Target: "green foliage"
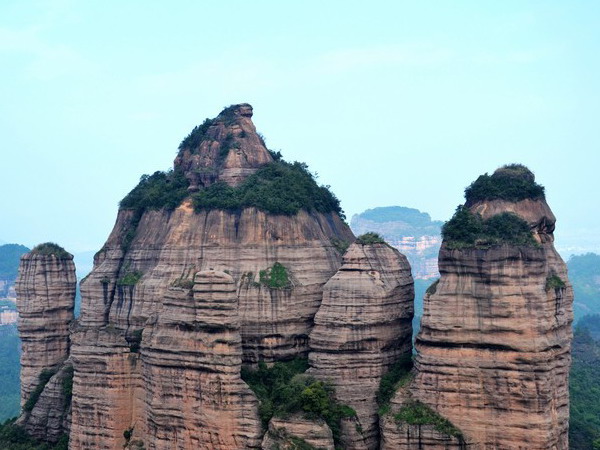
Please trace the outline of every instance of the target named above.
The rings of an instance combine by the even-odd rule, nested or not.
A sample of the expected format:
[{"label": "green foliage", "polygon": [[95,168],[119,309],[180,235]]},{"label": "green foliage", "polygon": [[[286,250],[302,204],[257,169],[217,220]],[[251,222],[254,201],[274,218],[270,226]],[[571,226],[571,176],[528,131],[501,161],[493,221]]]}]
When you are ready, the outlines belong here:
[{"label": "green foliage", "polygon": [[71,403],[73,390],[73,381],[74,371],[73,366],[67,366],[64,371],[64,377],[62,383],[62,390],[67,405]]},{"label": "green foliage", "polygon": [[34,254],[49,256],[47,255],[53,255],[61,259],[70,258],[73,256],[64,249],[64,248],[57,244],[50,242],[46,242],[48,243],[43,243],[36,246],[32,249],[31,253]]},{"label": "green foliage", "polygon": [[447,435],[458,437],[462,437],[462,432],[449,421],[443,417],[426,405],[416,400],[413,400],[403,405],[398,412],[393,416],[397,423],[404,423],[412,425],[433,425],[436,430]]},{"label": "green foliage", "polygon": [[484,221],[481,216],[473,213],[465,206],[459,206],[454,215],[442,228],[442,236],[448,248],[488,248],[492,246],[506,244],[525,246],[538,246],[526,221],[515,214],[507,212],[495,215]]},{"label": "green foliage", "polygon": [[399,359],[395,364],[391,366],[388,372],[382,376],[376,396],[377,402],[381,409],[386,410],[392,397],[398,388],[403,385],[409,380],[409,375],[412,368],[412,360],[411,356],[407,356]]},{"label": "green foliage", "polygon": [[436,279],[426,290],[426,294],[431,295],[435,294],[440,280],[438,279]]},{"label": "green foliage", "polygon": [[120,205],[120,209],[132,209],[140,211],[165,209],[172,210],[178,207],[188,194],[188,189],[189,183],[182,171],[175,171],[171,170],[167,172],[158,171],[151,175],[143,175],[138,184],[126,197],[121,200]]},{"label": "green foliage", "polygon": [[564,289],[566,286],[565,282],[557,275],[554,274],[547,277],[546,282],[545,288],[547,291],[552,290],[560,289]]},{"label": "green foliage", "polygon": [[335,212],[344,217],[339,201],[327,186],[319,186],[305,164],[297,162],[291,163],[280,160],[261,167],[257,172],[250,176],[238,187],[232,187],[222,182],[213,184],[193,195],[194,206],[196,211],[218,209],[234,211],[249,207],[254,207],[273,214],[294,215],[301,210],[321,212],[322,213]]},{"label": "green foliage", "polygon": [[14,324],[0,326],[0,380],[3,380],[0,384],[0,422],[19,414],[20,406],[20,342],[16,324]]},{"label": "green foliage", "polygon": [[68,450],[68,441],[69,439],[67,435],[63,435],[56,444],[45,443],[32,438],[26,432],[23,428],[14,424],[15,419],[4,422],[0,427],[0,449],[15,450]]},{"label": "green foliage", "polygon": [[143,333],[143,329],[137,329],[139,330],[134,330],[131,334],[127,339],[131,353],[139,353],[141,345]]},{"label": "green foliage", "polygon": [[497,169],[491,176],[486,173],[477,178],[470,186],[465,189],[465,197],[468,205],[471,205],[479,201],[499,199],[514,202],[520,201],[526,199],[531,199],[536,200],[545,198],[545,192],[544,187],[536,183],[534,175],[527,167],[519,164],[510,164]]},{"label": "green foliage", "polygon": [[273,266],[265,270],[261,270],[259,273],[259,282],[264,285],[272,289],[285,289],[291,287],[291,283],[288,276],[287,269],[283,265],[276,261]]},{"label": "green foliage", "polygon": [[242,368],[242,378],[251,388],[260,400],[259,413],[265,429],[271,417],[286,417],[294,413],[304,413],[309,419],[324,419],[332,430],[335,442],[339,442],[340,434],[340,422],[342,418],[355,416],[356,412],[347,406],[339,404],[334,400],[334,389],[330,384],[318,381],[311,377],[302,374],[308,369],[308,361],[303,359],[296,359],[289,362],[278,362],[269,368],[264,362],[260,362],[256,370]]},{"label": "green foliage", "polygon": [[23,245],[13,244],[0,245],[0,280],[13,280],[17,278],[20,259],[20,257],[31,250]]},{"label": "green foliage", "polygon": [[206,118],[202,124],[195,127],[185,139],[181,142],[179,146],[179,150],[188,149],[192,151],[198,148],[202,140],[206,139],[206,133],[210,127],[213,123],[213,120]]},{"label": "green foliage", "polygon": [[133,286],[137,284],[142,277],[143,273],[139,271],[128,271],[124,276],[117,280],[117,285],[120,286]]},{"label": "green foliage", "polygon": [[579,326],[575,330],[572,350],[572,363],[569,382],[570,386],[570,417],[569,440],[570,448],[584,450],[596,450],[595,444],[600,441],[600,369],[600,342],[593,339],[590,331],[600,334],[600,326],[590,329]]},{"label": "green foliage", "polygon": [[24,411],[31,411],[36,404],[46,385],[50,380],[56,373],[56,369],[44,369],[40,374],[38,380],[38,384],[31,394],[29,398],[24,405],[23,408]]},{"label": "green foliage", "polygon": [[356,241],[355,242],[362,245],[377,244],[386,244],[385,240],[382,237],[382,236],[377,233],[373,232],[367,232],[357,237]]},{"label": "green foliage", "polygon": [[350,242],[343,240],[335,238],[332,238],[330,242],[338,252],[342,255],[345,253],[348,248],[350,244]]}]

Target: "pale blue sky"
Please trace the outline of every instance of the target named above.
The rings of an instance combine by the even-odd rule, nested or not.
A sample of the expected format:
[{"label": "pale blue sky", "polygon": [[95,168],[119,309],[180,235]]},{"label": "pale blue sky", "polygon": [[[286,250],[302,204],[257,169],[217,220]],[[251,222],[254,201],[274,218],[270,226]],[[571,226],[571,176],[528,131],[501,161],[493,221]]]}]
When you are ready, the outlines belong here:
[{"label": "pale blue sky", "polygon": [[0,2],[0,130],[2,157],[0,240],[30,245],[52,240],[75,252],[100,248],[114,224],[118,201],[135,185],[141,174],[170,167],[180,141],[195,125],[230,103],[249,102],[255,107],[254,121],[272,149],[281,149],[286,159],[305,161],[340,198],[348,216],[374,206],[403,205],[429,212],[435,219],[446,220],[461,201],[464,187],[479,175],[507,162],[528,164],[547,189],[548,200],[558,218],[557,245],[565,251],[600,250],[599,174],[600,3],[596,1],[360,1],[251,1],[5,1]]}]

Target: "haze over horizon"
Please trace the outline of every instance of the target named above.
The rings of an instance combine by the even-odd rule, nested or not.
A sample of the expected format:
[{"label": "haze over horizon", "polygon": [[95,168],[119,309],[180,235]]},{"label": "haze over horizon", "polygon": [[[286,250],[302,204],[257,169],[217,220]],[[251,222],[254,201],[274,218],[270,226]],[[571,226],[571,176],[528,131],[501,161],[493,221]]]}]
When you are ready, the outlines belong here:
[{"label": "haze over horizon", "polygon": [[597,27],[600,4],[528,1],[492,4],[469,1],[439,3],[434,6],[404,2],[338,2],[285,5],[274,2],[182,3],[178,8],[138,1],[95,4],[65,1],[7,1],[0,4],[0,54],[4,69],[0,74],[0,129],[4,145],[0,240],[28,245],[55,240],[73,253],[100,249],[116,218],[118,201],[133,188],[142,174],[170,168],[180,141],[206,117],[214,117],[227,104],[249,102],[254,106],[254,122],[271,149],[281,150],[285,159],[303,161],[339,196],[348,218],[369,208],[392,205],[409,206],[428,213],[436,220],[447,220],[463,198],[463,189],[479,175],[506,163],[519,162],[529,166],[546,189],[549,203],[558,219],[556,245],[563,255],[600,250],[600,213],[595,207],[600,140],[594,123],[598,112],[600,53]]}]

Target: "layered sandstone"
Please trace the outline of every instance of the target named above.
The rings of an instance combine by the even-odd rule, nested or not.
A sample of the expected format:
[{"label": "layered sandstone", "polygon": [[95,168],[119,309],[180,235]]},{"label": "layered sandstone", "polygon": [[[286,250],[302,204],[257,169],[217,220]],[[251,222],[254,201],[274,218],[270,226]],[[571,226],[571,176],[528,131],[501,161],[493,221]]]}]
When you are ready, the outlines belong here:
[{"label": "layered sandstone", "polygon": [[[516,201],[491,200],[468,203],[473,212],[480,213],[485,219],[504,212],[512,212],[527,221],[538,245],[499,244],[480,248],[458,248],[445,241],[439,254],[440,280],[424,299],[424,313],[416,343],[415,378],[409,388],[411,395],[432,408],[455,425],[463,434],[467,445],[474,449],[500,448],[555,449],[568,449],[568,423],[569,411],[568,378],[570,358],[573,291],[567,277],[566,267],[553,246],[554,217],[543,198]],[[383,433],[388,441],[404,442],[403,431],[388,426]]]},{"label": "layered sandstone", "polygon": [[20,263],[18,278],[16,282],[17,304],[19,315],[18,327],[22,344],[21,363],[21,406],[25,404],[38,384],[43,370],[56,371],[68,357],[70,345],[69,326],[74,318],[74,304],[77,280],[72,256],[54,244],[42,244],[23,256]]},{"label": "layered sandstone", "polygon": [[145,428],[143,435],[148,449],[194,449],[198,448],[229,449],[255,448],[259,446],[261,431],[260,421],[257,412],[257,400],[246,384],[241,379],[242,352],[237,293],[234,278],[223,272],[209,270],[195,274],[193,289],[171,288],[165,296],[162,312],[157,316],[156,322],[144,330],[141,345],[145,402],[144,416],[139,426]]},{"label": "layered sandstone", "polygon": [[312,446],[312,448],[320,450],[335,450],[332,431],[324,421],[320,420],[313,421],[305,418],[301,415],[294,415],[285,419],[279,418],[272,418],[269,423],[268,429],[264,436],[261,447],[262,450],[294,450],[298,448],[303,444]]},{"label": "layered sandstone", "polygon": [[[213,270],[230,274],[234,281],[242,360],[249,364],[262,360],[269,362],[308,355],[308,336],[321,301],[323,284],[340,268],[341,256],[335,245],[355,239],[349,228],[337,214],[301,210],[295,215],[274,215],[255,208],[227,211],[214,209],[195,211],[189,198],[173,210],[120,210],[112,233],[95,259],[94,269],[81,285],[82,311],[78,326],[74,329],[72,356],[76,368],[75,373],[71,448],[113,448],[124,444],[123,430],[134,427],[136,439],[145,440],[146,431],[155,437],[169,434],[171,411],[151,408],[148,399],[171,395],[162,383],[149,392],[148,375],[153,367],[159,365],[151,350],[142,343],[142,353],[135,353],[130,349],[140,330],[149,333],[149,326],[170,310],[164,305],[179,294],[175,288],[188,289],[195,273]],[[235,185],[263,164],[273,161],[251,123],[251,109],[246,105],[238,105],[211,122],[201,133],[202,140],[183,147],[174,164],[189,178],[193,191],[219,181]],[[260,273],[273,267],[277,263],[284,267],[290,282],[285,286],[275,289],[260,281]],[[249,425],[240,425],[232,433],[241,437]],[[195,445],[191,435],[185,435],[180,445]],[[236,448],[231,446],[213,447],[212,441],[197,445],[212,448]],[[201,439],[214,439],[204,434]]]},{"label": "layered sandstone", "polygon": [[68,361],[61,365],[56,374],[52,376],[45,386],[39,397],[30,411],[24,411],[16,423],[25,429],[29,435],[39,440],[54,443],[66,438],[70,429],[70,411],[73,370],[72,364]]},{"label": "layered sandstone", "polygon": [[409,359],[412,351],[412,327],[414,290],[410,267],[405,257],[396,250],[384,243],[365,244],[353,243],[344,254],[341,269],[324,285],[323,300],[315,319],[315,325],[310,335],[310,372],[318,378],[330,381],[335,387],[337,400],[356,410],[358,423],[351,425],[342,437],[345,449],[376,449],[379,445],[379,433],[376,395],[382,375],[386,373],[392,365],[402,359]]}]

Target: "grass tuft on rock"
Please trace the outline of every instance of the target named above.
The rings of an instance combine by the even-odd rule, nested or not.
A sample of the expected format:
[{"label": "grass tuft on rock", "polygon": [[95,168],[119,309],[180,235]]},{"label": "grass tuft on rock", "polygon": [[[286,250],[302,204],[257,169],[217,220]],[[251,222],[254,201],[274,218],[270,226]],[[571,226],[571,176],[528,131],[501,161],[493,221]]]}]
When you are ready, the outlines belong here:
[{"label": "grass tuft on rock", "polygon": [[375,232],[367,232],[357,237],[355,242],[362,245],[379,244],[386,244],[386,243],[382,236]]},{"label": "grass tuft on rock", "polygon": [[412,400],[404,404],[394,416],[395,421],[398,423],[405,423],[411,425],[433,425],[435,429],[441,433],[451,436],[458,437],[462,437],[462,432],[448,420],[440,415],[428,406],[421,402],[416,400]]}]

